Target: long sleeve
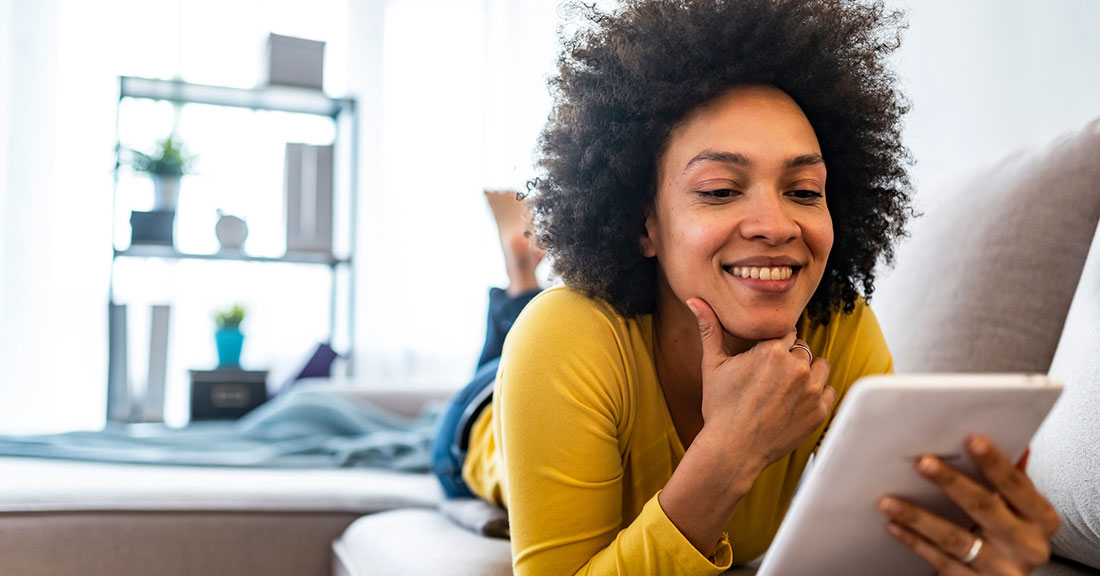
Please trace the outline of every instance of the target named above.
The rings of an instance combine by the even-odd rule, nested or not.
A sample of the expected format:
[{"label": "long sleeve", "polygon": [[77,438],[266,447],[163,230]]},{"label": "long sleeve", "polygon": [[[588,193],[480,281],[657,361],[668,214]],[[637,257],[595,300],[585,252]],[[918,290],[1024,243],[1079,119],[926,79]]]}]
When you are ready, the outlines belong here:
[{"label": "long sleeve", "polygon": [[[732,557],[728,544],[719,545],[714,563],[699,553],[667,518],[653,494],[634,520],[624,526],[624,482],[624,458],[628,457],[634,395],[629,392],[635,384],[631,356],[622,352],[632,347],[616,317],[598,313],[591,304],[575,307],[566,302],[553,306],[533,306],[517,324],[507,343],[494,401],[506,476],[504,489],[510,512],[514,560],[517,574],[717,574],[729,567]],[[576,299],[578,295],[562,292],[549,298]]]},{"label": "long sleeve", "polygon": [[[548,290],[530,303],[512,329],[505,347],[492,405],[474,422],[463,477],[476,495],[509,508],[516,574],[718,574],[731,564],[748,562],[766,550],[784,515],[808,461],[827,425],[810,434],[794,452],[765,469],[739,504],[728,526],[728,536],[707,559],[686,540],[660,507],[656,498],[684,455],[665,402],[652,357],[652,328],[647,319],[623,319],[605,305],[567,288]],[[832,367],[828,384],[838,390],[838,404],[855,380],[865,375],[892,372],[892,360],[873,313],[861,299],[851,314],[837,314],[829,325],[812,325],[804,318],[798,329],[816,356],[827,357]]]}]

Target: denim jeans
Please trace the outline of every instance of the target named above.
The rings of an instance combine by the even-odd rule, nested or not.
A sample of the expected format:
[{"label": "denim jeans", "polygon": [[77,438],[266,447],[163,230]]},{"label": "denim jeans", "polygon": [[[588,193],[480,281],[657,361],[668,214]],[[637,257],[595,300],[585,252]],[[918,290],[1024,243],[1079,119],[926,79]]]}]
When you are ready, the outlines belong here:
[{"label": "denim jeans", "polygon": [[473,497],[462,478],[462,468],[466,457],[471,426],[483,410],[491,403],[493,390],[503,345],[506,335],[524,307],[539,291],[535,290],[512,297],[499,288],[492,288],[489,295],[489,306],[485,341],[474,377],[451,401],[442,418],[431,448],[431,470],[439,479],[447,498]]}]

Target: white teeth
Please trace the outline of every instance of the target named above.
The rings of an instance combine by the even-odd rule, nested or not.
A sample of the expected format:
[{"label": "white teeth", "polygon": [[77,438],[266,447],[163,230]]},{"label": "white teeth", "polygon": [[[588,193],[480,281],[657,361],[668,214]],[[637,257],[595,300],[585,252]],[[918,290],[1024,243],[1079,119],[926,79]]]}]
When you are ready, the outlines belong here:
[{"label": "white teeth", "polygon": [[784,280],[793,276],[793,269],[790,267],[738,267],[736,266],[732,268],[732,274],[737,277],[767,280]]}]

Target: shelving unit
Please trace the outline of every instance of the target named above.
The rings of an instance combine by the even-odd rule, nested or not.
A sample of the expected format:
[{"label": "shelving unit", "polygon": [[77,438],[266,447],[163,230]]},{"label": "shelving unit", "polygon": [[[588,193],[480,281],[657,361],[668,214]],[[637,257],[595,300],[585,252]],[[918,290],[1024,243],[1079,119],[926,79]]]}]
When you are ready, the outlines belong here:
[{"label": "shelving unit", "polygon": [[[247,89],[196,84],[173,80],[121,77],[116,117],[116,158],[114,177],[112,238],[114,243],[108,291],[112,322],[116,322],[114,311],[118,302],[117,269],[120,262],[133,259],[155,260],[163,262],[202,261],[236,262],[241,266],[273,264],[326,267],[329,271],[331,290],[329,296],[328,341],[346,361],[345,369],[349,375],[353,372],[352,354],[355,344],[355,269],[354,248],[356,244],[358,129],[356,101],[350,98],[331,98],[316,90],[277,86]],[[334,147],[346,161],[336,161],[333,183],[334,200],[338,194],[346,203],[346,214],[338,222],[345,226],[340,253],[290,251],[281,255],[257,255],[238,250],[199,253],[181,250],[175,246],[142,244],[120,245],[116,231],[127,224],[120,222],[119,185],[122,166],[122,138],[119,129],[127,100],[167,101],[176,106],[176,120],[183,106],[196,105],[298,114],[327,118],[332,121]],[[109,338],[108,420],[140,420],[139,407],[131,405],[129,397],[119,398],[120,391],[129,391],[131,386],[126,359],[125,331],[119,338],[118,326],[111,325]],[[337,337],[338,319],[345,320],[343,332]],[[338,217],[333,214],[334,235]],[[340,299],[340,288],[345,291]]]}]

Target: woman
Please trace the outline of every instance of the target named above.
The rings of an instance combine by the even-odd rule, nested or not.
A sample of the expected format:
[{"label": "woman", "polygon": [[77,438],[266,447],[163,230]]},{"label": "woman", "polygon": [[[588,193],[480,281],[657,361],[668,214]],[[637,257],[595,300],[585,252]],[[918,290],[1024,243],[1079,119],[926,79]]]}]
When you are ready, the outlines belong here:
[{"label": "woman", "polygon": [[[528,303],[506,340],[490,407],[467,411],[468,445],[458,486],[510,510],[515,570],[520,574],[713,574],[763,554],[775,533],[809,458],[851,383],[863,375],[891,372],[893,363],[874,316],[860,295],[872,293],[876,260],[889,258],[910,211],[899,122],[905,108],[883,61],[893,48],[898,17],[882,8],[824,0],[639,0],[612,14],[591,12],[592,25],[566,44],[554,85],[557,103],[542,139],[544,178],[536,183],[532,206],[540,240],[567,286],[543,292]],[[999,494],[994,495],[962,478],[941,461],[923,459],[918,472],[939,485],[971,515],[981,538],[896,498],[881,499],[885,527],[944,574],[1021,574],[1046,561],[1057,516],[1031,484],[984,440],[976,437],[971,452]]]}]

